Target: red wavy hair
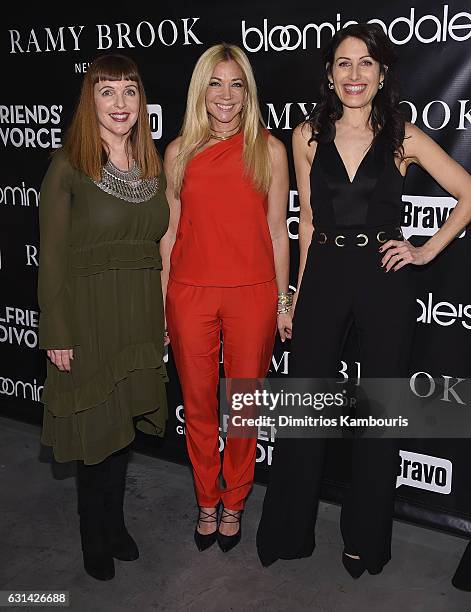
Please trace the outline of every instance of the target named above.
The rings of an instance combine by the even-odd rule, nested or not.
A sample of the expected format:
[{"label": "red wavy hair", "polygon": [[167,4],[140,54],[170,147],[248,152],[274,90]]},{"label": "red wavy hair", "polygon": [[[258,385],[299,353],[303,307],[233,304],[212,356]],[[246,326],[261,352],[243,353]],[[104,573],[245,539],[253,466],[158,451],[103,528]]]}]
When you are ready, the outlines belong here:
[{"label": "red wavy hair", "polygon": [[98,82],[107,80],[112,81],[126,80],[136,82],[140,97],[138,118],[130,133],[129,138],[133,157],[141,171],[141,178],[151,178],[159,175],[162,169],[162,164],[153,142],[148,121],[147,108],[147,102],[143,85],[137,66],[133,60],[123,55],[117,54],[108,54],[95,59],[89,67],[83,81],[79,101],[69,128],[65,136],[63,145],[72,166],[81,171],[94,180],[100,180],[102,168],[108,158],[109,152],[100,135],[99,126],[95,107],[94,94],[94,85]]}]

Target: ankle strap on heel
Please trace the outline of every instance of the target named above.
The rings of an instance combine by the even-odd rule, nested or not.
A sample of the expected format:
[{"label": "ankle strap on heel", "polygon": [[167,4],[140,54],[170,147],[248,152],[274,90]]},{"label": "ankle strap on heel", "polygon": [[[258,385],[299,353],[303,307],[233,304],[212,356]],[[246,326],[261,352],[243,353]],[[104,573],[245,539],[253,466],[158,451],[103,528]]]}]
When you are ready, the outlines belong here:
[{"label": "ankle strap on heel", "polygon": [[201,523],[210,523],[217,522],[217,508],[215,508],[213,512],[208,512],[199,507],[199,511],[198,524]]},{"label": "ankle strap on heel", "polygon": [[[243,511],[239,510],[240,511],[235,511],[229,510],[224,508],[223,511],[220,521],[220,522],[227,523],[236,523],[240,522],[241,512]],[[230,518],[235,520],[224,520],[226,518]]]}]

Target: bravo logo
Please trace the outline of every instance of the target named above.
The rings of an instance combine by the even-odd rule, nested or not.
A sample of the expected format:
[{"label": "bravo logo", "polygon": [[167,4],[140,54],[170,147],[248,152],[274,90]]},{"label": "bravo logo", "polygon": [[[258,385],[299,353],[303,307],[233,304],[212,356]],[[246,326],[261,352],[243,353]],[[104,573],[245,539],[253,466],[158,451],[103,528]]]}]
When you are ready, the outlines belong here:
[{"label": "bravo logo", "polygon": [[405,485],[429,491],[437,492],[443,494],[450,494],[452,481],[452,463],[448,460],[432,456],[400,450],[401,464],[400,473],[396,482],[396,488],[402,485]]},{"label": "bravo logo", "polygon": [[161,105],[157,104],[148,104],[147,109],[152,137],[154,139],[160,139],[162,136],[162,109]]},{"label": "bravo logo", "polygon": [[[410,236],[431,236],[435,234],[437,230],[441,228],[454,208],[457,202],[454,198],[448,197],[415,196],[409,195],[403,195],[402,200],[404,204],[402,220],[401,224],[404,236],[407,240]],[[459,236],[460,238],[465,235],[466,229]]]}]

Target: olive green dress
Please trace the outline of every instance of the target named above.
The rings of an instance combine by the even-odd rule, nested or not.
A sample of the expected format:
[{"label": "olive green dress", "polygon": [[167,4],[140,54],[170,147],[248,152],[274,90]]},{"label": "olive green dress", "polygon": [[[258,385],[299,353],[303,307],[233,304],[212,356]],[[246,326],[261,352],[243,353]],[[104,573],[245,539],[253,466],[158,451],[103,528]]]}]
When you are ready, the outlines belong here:
[{"label": "olive green dress", "polygon": [[44,408],[42,443],[53,447],[55,459],[60,462],[78,459],[88,464],[97,463],[134,440],[136,426],[145,433],[163,436],[167,414],[165,383],[167,379],[163,358],[163,309],[160,279],[161,261],[157,242],[167,230],[169,211],[165,195],[166,180],[161,172],[157,193],[145,202],[131,203],[103,191],[88,177],[71,167],[65,154],[61,149],[54,156],[41,187],[40,214],[40,232],[39,303],[41,311],[39,330],[40,347],[46,349],[74,349],[70,372],[62,372],[48,360],[47,378],[42,397]]}]

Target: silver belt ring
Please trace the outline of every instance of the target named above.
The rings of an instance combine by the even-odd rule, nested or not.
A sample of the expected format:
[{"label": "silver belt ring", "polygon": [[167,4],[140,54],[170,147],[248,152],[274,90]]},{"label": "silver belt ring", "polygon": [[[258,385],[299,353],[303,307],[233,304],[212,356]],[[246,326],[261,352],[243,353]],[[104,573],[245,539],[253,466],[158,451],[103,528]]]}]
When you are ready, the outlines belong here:
[{"label": "silver belt ring", "polygon": [[345,240],[345,236],[343,235],[337,235],[334,241],[336,246],[340,247],[344,247],[345,246],[344,242],[343,244],[338,242],[339,239],[342,238]]},{"label": "silver belt ring", "polygon": [[[384,243],[387,241],[386,232],[384,231],[379,231],[376,236],[378,242],[380,243]],[[384,235],[384,238],[381,237],[381,235]]]},{"label": "silver belt ring", "polygon": [[318,239],[317,243],[318,242],[320,244],[325,244],[327,241],[327,236],[324,232],[320,232],[319,234],[319,239],[322,235],[324,238],[325,239],[321,241]]},{"label": "silver belt ring", "polygon": [[356,246],[363,247],[367,245],[369,241],[369,239],[367,235],[363,233],[361,233],[356,235],[356,238],[362,238],[365,240],[359,244],[358,241]]}]

